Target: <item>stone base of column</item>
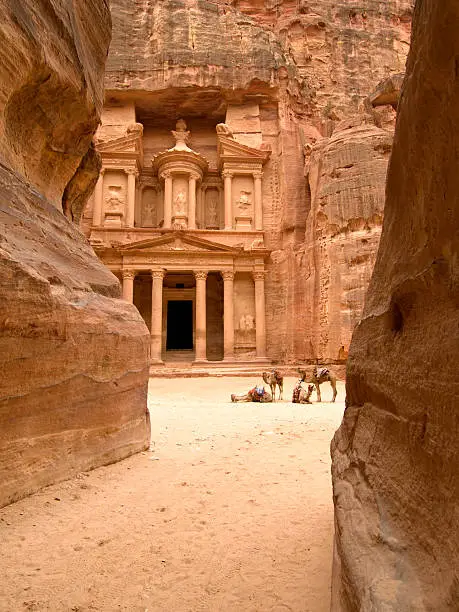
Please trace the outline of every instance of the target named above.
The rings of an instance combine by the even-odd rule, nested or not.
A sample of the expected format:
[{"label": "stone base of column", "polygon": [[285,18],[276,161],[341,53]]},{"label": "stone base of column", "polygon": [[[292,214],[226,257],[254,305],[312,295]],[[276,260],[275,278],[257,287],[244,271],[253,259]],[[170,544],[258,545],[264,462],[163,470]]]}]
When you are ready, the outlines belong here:
[{"label": "stone base of column", "polygon": [[267,357],[255,357],[253,361],[256,363],[265,364],[271,364],[271,362],[269,358]]},{"label": "stone base of column", "polygon": [[192,366],[197,365],[207,364],[209,363],[208,359],[202,358],[197,358],[192,362]]},{"label": "stone base of column", "polygon": [[150,359],[150,365],[165,365],[165,362],[163,360],[155,358],[156,359]]}]

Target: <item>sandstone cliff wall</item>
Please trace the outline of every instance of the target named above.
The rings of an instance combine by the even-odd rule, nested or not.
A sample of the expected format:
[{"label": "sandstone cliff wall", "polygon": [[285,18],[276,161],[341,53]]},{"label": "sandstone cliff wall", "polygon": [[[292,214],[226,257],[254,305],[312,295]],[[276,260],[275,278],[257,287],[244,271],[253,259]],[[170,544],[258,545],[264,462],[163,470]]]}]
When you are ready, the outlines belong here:
[{"label": "sandstone cliff wall", "polygon": [[361,322],[353,335],[347,370],[347,406],[343,422],[332,443],[335,518],[336,523],[333,598],[333,610],[442,611],[458,609],[459,520],[457,511],[459,496],[459,420],[457,350],[459,343],[459,182],[457,170],[459,111],[457,104],[457,74],[459,7],[454,1],[423,0],[417,3],[412,42],[388,178],[384,223],[381,242]]},{"label": "sandstone cliff wall", "polygon": [[269,357],[278,362],[295,362],[307,360],[344,361],[352,331],[362,312],[363,300],[379,239],[384,199],[384,183],[396,111],[374,111],[366,100],[383,79],[403,71],[410,40],[412,0],[350,2],[279,0],[260,1],[150,0],[113,0],[111,4],[114,28],[105,81],[108,102],[127,103],[135,97],[140,121],[158,114],[170,117],[171,126],[179,114],[189,118],[200,109],[208,118],[229,119],[228,107],[247,109],[258,106],[262,140],[272,146],[271,159],[264,169],[263,209],[267,246],[272,252],[267,283],[267,325]]},{"label": "sandstone cliff wall", "polygon": [[0,1],[0,371],[0,507],[50,483],[100,464],[111,462],[147,446],[149,438],[149,424],[146,409],[148,335],[146,328],[134,307],[118,299],[121,290],[115,277],[101,265],[77,227],[62,214],[62,195],[89,147],[98,122],[102,103],[102,78],[110,34],[110,17],[106,1],[74,2],[67,0],[26,1],[20,2]]}]

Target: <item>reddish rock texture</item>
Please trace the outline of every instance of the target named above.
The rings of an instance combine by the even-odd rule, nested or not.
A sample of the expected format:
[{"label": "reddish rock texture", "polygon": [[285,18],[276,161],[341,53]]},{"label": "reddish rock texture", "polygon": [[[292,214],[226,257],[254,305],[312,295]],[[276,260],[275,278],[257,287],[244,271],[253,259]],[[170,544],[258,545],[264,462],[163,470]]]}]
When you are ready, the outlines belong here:
[{"label": "reddish rock texture", "polygon": [[[77,227],[62,214],[62,194],[87,151],[98,123],[102,100],[102,76],[110,35],[110,18],[107,4],[102,0],[79,3],[62,0],[27,1],[19,2],[0,1],[0,357],[2,374],[0,389],[0,505],[4,505],[50,483],[89,468],[124,457],[148,445],[149,425],[146,411],[148,331],[134,308],[118,299],[121,290],[115,277],[102,266]],[[78,210],[69,204],[70,216]]]},{"label": "reddish rock texture", "polygon": [[347,371],[347,406],[344,419],[332,445],[336,529],[333,598],[333,610],[453,611],[458,609],[459,513],[459,422],[457,349],[459,345],[459,185],[457,162],[459,111],[457,104],[457,73],[459,10],[457,2],[426,0],[417,4],[412,42],[389,171],[383,233],[362,319],[353,336]]},{"label": "reddish rock texture", "polygon": [[[193,0],[139,1],[113,0],[111,4],[114,32],[106,73],[107,103],[115,107],[135,98],[136,119],[145,125],[161,115],[161,123],[173,124],[178,117],[230,123],[235,109],[243,115],[257,104],[261,140],[272,147],[271,159],[264,169],[263,206],[266,245],[272,252],[266,284],[268,354],[272,360],[289,364],[307,360],[343,361],[347,354],[351,333],[362,312],[363,300],[379,240],[384,198],[384,183],[395,118],[392,95],[387,101],[377,96],[376,87],[384,80],[403,71],[410,38],[412,0],[366,1],[359,4],[326,0],[302,3],[295,0],[212,2]],[[372,109],[372,103],[387,105]]]}]

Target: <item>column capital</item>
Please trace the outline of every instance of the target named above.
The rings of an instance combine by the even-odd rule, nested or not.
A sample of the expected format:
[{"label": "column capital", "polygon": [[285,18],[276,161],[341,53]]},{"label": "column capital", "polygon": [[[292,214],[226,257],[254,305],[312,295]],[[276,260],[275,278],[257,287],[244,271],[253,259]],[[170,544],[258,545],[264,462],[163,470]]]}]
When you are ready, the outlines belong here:
[{"label": "column capital", "polygon": [[254,281],[263,281],[265,278],[266,271],[260,271],[256,270],[258,271],[253,271],[252,274]]},{"label": "column capital", "polygon": [[234,271],[230,270],[225,270],[220,272],[224,281],[233,281],[234,279],[235,274]]},{"label": "column capital", "polygon": [[189,181],[193,179],[196,181],[199,181],[200,177],[200,175],[196,173],[191,172],[189,175]]},{"label": "column capital", "polygon": [[150,270],[152,278],[161,279],[163,279],[165,275],[165,271],[163,270]]},{"label": "column capital", "polygon": [[259,170],[257,170],[252,173],[252,174],[255,179],[259,179],[261,180],[263,176],[263,171]]},{"label": "column capital", "polygon": [[138,176],[138,172],[136,168],[127,168],[123,170],[128,175],[133,175]]},{"label": "column capital", "polygon": [[162,172],[161,171],[160,178],[166,180],[164,179],[172,178],[172,173],[170,170],[166,170]]},{"label": "column capital", "polygon": [[194,271],[194,275],[196,280],[206,280],[208,273],[207,271]]},{"label": "column capital", "polygon": [[222,172],[223,179],[224,178],[233,178],[234,176],[234,172],[231,170],[224,169]]},{"label": "column capital", "polygon": [[122,272],[122,278],[125,279],[132,279],[136,277],[137,271],[135,270],[127,270],[123,269]]}]

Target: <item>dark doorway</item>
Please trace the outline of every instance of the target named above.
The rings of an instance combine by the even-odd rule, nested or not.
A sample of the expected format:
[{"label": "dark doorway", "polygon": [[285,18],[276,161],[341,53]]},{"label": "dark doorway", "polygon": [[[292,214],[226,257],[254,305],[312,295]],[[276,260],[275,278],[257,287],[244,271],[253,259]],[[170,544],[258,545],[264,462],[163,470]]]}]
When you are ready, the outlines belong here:
[{"label": "dark doorway", "polygon": [[193,350],[193,302],[190,300],[169,300],[167,307],[167,331],[166,350]]}]

